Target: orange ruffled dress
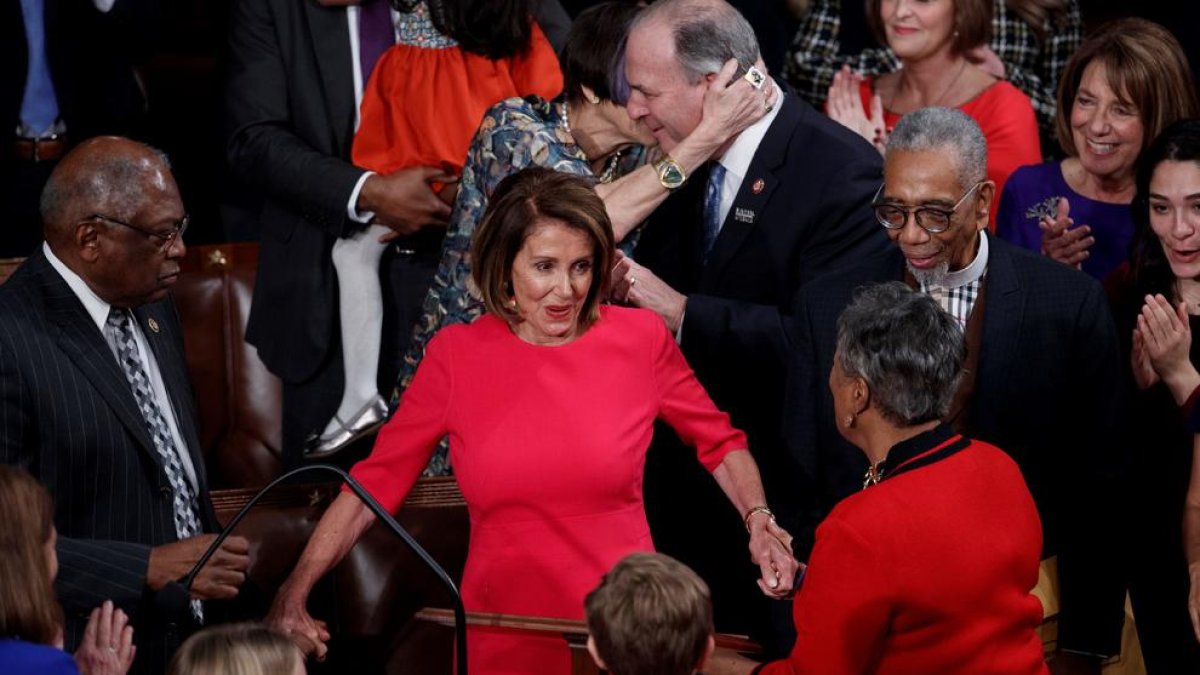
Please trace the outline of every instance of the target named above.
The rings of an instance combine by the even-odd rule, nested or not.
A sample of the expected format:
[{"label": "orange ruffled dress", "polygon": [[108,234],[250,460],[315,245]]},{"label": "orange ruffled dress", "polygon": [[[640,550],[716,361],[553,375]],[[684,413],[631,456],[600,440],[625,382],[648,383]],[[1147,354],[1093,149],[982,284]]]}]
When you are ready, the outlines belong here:
[{"label": "orange ruffled dress", "polygon": [[398,43],[382,55],[365,87],[360,112],[360,125],[353,142],[352,158],[355,165],[383,174],[415,166],[443,167],[459,175],[471,141],[485,111],[500,100],[534,94],[550,100],[562,91],[563,81],[556,53],[537,24],[533,22],[530,43],[524,52],[508,58],[494,60],[462,50],[454,40],[437,31],[423,2],[410,13],[401,13],[397,22]]}]

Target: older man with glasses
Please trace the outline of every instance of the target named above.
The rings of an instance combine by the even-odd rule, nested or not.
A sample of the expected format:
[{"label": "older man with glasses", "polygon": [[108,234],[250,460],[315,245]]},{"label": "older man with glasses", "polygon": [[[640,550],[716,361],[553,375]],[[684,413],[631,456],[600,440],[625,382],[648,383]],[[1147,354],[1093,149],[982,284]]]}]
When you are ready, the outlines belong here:
[{"label": "older man with glasses", "polygon": [[[1018,463],[1037,504],[1045,533],[1043,559],[1055,558],[1062,591],[1058,635],[1061,663],[1093,671],[1100,657],[1117,654],[1123,618],[1124,587],[1118,560],[1114,565],[1112,546],[1120,495],[1114,484],[1121,462],[1114,439],[1120,417],[1121,361],[1114,325],[1101,286],[1088,276],[988,236],[985,230],[997,191],[986,177],[987,146],[979,126],[963,113],[948,108],[926,108],[904,116],[891,135],[885,158],[884,181],[871,204],[877,219],[895,246],[887,252],[806,286],[796,299],[793,329],[795,358],[788,386],[785,429],[790,455],[811,479],[809,527],[814,527],[839,500],[861,488],[868,464],[838,433],[827,383],[835,349],[837,317],[861,286],[898,279],[931,296],[963,326],[968,350],[964,376],[946,420],[955,430],[1006,449]],[[796,539],[811,546],[811,529]]]},{"label": "older man with glasses", "polygon": [[0,289],[0,462],[25,467],[49,489],[55,500],[59,571],[54,588],[65,613],[64,643],[69,650],[79,643],[89,610],[108,599],[130,616],[137,632],[137,654],[131,673],[163,673],[177,641],[206,621],[203,601],[236,596],[248,562],[248,542],[239,536],[227,539],[198,577],[189,594],[173,604],[170,583],[187,574],[212,541],[216,522],[209,497],[184,359],[181,325],[168,293],[179,275],[188,220],[165,156],[142,144],[118,137],[98,137],[81,143],[58,163],[40,199],[45,241]]}]

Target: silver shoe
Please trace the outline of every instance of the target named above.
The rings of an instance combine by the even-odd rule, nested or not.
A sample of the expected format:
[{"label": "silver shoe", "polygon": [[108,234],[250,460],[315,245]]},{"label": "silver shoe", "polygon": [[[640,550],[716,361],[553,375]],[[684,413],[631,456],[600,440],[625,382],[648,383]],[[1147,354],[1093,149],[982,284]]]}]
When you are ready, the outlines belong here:
[{"label": "silver shoe", "polygon": [[360,438],[375,431],[388,419],[388,405],[381,396],[376,395],[348,420],[344,421],[335,414],[334,419],[339,428],[331,433],[311,436],[305,451],[305,457],[315,459],[328,457],[338,452]]}]

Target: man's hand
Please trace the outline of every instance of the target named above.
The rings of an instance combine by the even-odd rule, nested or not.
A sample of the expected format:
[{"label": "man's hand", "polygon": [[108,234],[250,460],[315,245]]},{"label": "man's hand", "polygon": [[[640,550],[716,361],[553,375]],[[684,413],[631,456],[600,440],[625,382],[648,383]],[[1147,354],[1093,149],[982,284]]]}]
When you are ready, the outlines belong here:
[{"label": "man's hand", "polygon": [[677,292],[648,269],[618,251],[618,261],[613,272],[609,295],[613,299],[637,307],[651,309],[662,317],[672,334],[677,333],[681,324],[686,305],[687,297]]},{"label": "man's hand", "polygon": [[[195,578],[191,590],[191,598],[200,600],[236,598],[240,584],[244,582],[249,561],[249,543],[244,537],[230,536],[222,544]],[[146,584],[153,590],[159,591],[168,583],[175,581],[189,573],[192,568],[217,535],[206,534],[151,548]]]},{"label": "man's hand", "polygon": [[1089,226],[1071,227],[1075,222],[1069,216],[1069,204],[1067,198],[1060,198],[1054,217],[1044,217],[1039,223],[1039,227],[1042,231],[1042,250],[1043,254],[1062,263],[1079,268],[1084,260],[1090,256],[1089,249],[1095,242]]},{"label": "man's hand", "polygon": [[134,628],[128,624],[128,618],[122,610],[114,608],[112,601],[105,601],[101,607],[93,609],[86,627],[80,644],[73,656],[81,675],[124,675],[130,667],[136,654],[136,648],[132,643]]},{"label": "man's hand", "polygon": [[358,212],[374,212],[374,221],[392,230],[382,241],[389,241],[398,237],[412,234],[428,225],[445,226],[452,209],[433,190],[431,183],[451,184],[459,180],[454,176],[434,167],[415,167],[397,171],[388,175],[371,175],[366,179],[360,192],[357,207]]}]

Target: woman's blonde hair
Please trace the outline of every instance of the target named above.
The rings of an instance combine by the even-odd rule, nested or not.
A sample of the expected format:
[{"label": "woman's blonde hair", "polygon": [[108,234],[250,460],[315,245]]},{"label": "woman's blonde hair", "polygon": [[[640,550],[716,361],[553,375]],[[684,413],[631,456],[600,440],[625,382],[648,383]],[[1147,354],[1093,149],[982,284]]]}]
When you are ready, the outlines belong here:
[{"label": "woman's blonde hair", "polygon": [[40,483],[24,470],[13,466],[0,464],[0,636],[42,644],[52,644],[62,628],[62,612],[53,591],[45,548],[50,538],[53,525],[53,509],[50,495]]},{"label": "woman's blonde hair", "polygon": [[298,648],[284,636],[261,624],[251,623],[236,623],[216,626],[204,629],[188,638],[176,653],[169,668],[169,675],[291,675],[302,657]]}]

